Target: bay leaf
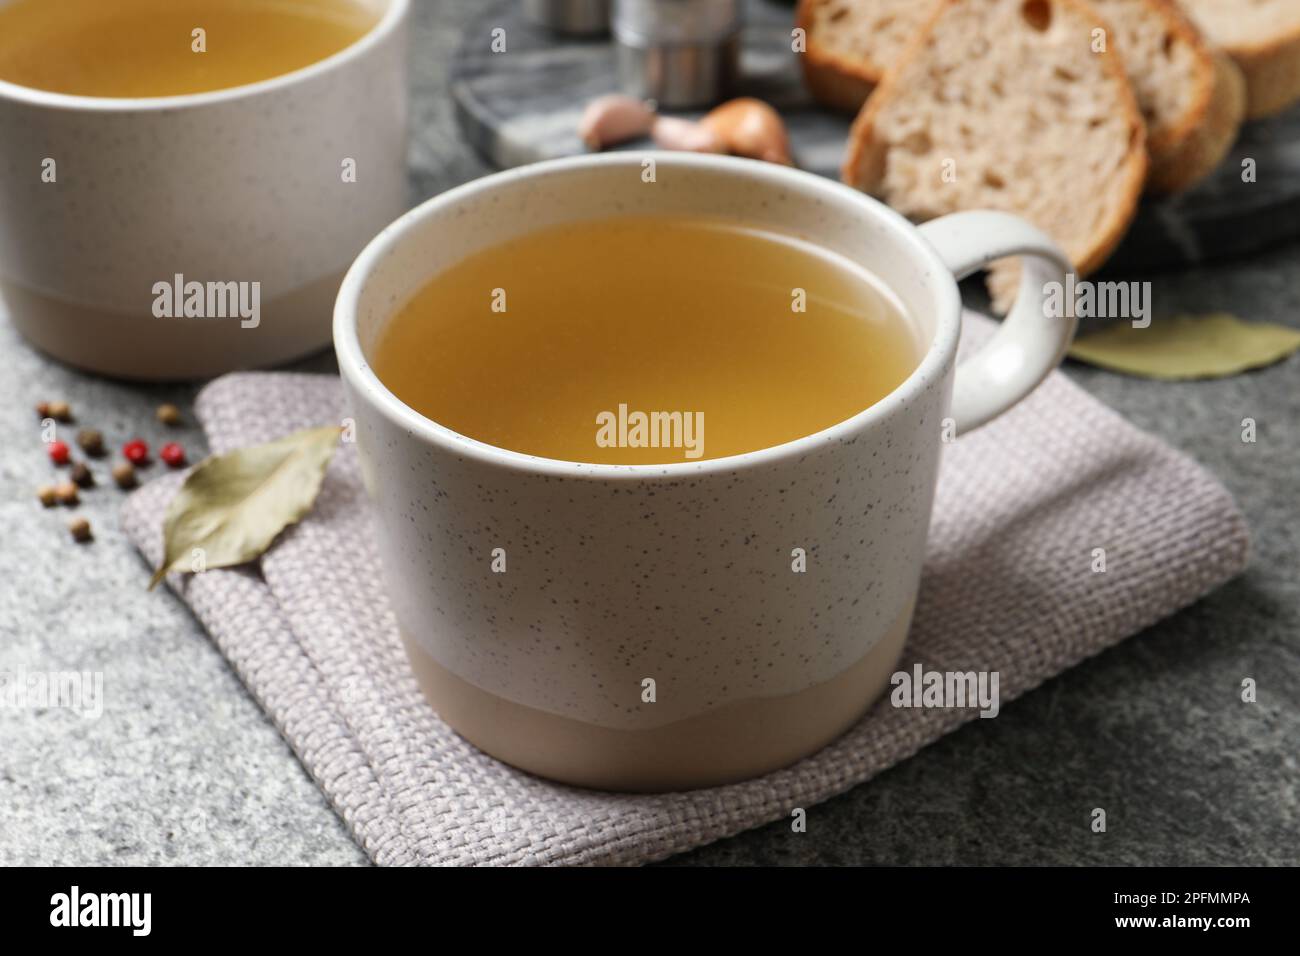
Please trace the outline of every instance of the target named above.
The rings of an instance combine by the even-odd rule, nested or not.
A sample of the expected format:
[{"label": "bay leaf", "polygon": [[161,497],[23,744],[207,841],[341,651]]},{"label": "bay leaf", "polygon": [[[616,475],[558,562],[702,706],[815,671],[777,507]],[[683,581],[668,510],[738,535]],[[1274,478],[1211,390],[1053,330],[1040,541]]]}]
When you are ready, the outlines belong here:
[{"label": "bay leaf", "polygon": [[329,426],[298,431],[270,443],[246,447],[205,459],[191,471],[169,506],[164,525],[164,559],[149,583],[150,591],[170,572],[183,569],[195,548],[203,549],[205,568],[227,567],[244,563],[262,555],[283,529],[299,520],[312,508],[329,461],[339,442],[340,426]]},{"label": "bay leaf", "polygon": [[1224,377],[1271,364],[1285,358],[1300,348],[1300,331],[1272,323],[1246,322],[1229,313],[1214,313],[1199,316],[1183,315],[1155,321],[1145,328],[1135,328],[1128,322],[1118,323],[1075,340],[1068,352],[1069,357],[1106,369],[1154,379],[1171,380]]}]

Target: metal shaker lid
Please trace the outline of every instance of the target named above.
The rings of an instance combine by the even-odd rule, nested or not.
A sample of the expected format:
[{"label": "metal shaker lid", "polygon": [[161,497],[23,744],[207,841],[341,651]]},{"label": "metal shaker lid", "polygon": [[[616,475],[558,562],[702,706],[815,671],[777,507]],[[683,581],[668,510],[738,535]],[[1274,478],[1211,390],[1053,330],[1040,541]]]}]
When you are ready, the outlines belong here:
[{"label": "metal shaker lid", "polygon": [[718,41],[737,31],[743,21],[740,0],[615,0],[611,23],[612,31],[619,42],[637,46],[647,46]]}]

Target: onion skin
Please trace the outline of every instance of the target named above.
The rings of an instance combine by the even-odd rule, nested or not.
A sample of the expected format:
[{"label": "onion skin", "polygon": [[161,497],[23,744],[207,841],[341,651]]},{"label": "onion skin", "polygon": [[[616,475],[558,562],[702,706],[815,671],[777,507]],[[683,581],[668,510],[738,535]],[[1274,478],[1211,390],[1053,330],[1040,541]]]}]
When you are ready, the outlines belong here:
[{"label": "onion skin", "polygon": [[729,153],[784,165],[792,165],[788,133],[780,116],[769,104],[751,97],[742,97],[722,103],[700,120],[700,124],[712,130],[725,142]]}]

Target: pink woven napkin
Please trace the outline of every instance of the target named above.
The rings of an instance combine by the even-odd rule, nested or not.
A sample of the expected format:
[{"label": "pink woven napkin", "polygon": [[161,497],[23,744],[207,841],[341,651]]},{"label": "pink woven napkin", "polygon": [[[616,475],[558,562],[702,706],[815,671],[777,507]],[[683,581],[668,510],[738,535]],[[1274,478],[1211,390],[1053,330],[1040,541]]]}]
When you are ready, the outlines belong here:
[{"label": "pink woven napkin", "polygon": [[[366,852],[380,864],[572,864],[648,862],[782,817],[862,783],[978,714],[976,709],[900,709],[884,701],[838,741],[794,766],[742,784],[651,797],[588,791],[550,783],[501,764],[458,737],[426,705],[410,675],[385,593],[354,446],[344,446],[332,464],[313,513],[283,535],[257,567],[217,570],[170,582],[282,732]],[[1225,489],[1192,460],[1136,429],[1057,373],[1005,417],[945,448],[921,593],[901,669],[999,671],[1002,704],[1199,598],[1245,568],[1248,540],[1245,523]],[[346,415],[337,378],[284,373],[239,373],[218,379],[201,392],[197,412],[215,452],[269,440],[302,427],[338,421]],[[175,474],[153,482],[128,498],[122,517],[128,533],[153,563],[160,557],[162,514],[180,479]],[[988,320],[967,315],[966,337],[986,335]],[[1106,572],[1093,572],[1093,548],[1106,548]]]}]

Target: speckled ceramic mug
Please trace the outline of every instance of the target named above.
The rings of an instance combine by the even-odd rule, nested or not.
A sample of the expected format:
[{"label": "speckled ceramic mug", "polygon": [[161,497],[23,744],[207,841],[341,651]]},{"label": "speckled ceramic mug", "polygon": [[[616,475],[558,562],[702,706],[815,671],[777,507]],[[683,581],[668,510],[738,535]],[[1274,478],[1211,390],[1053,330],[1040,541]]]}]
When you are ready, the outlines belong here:
[{"label": "speckled ceramic mug", "polygon": [[[152,380],[204,378],[236,368],[274,365],[328,345],[331,310],[343,273],[367,241],[406,208],[406,28],[409,0],[357,0],[381,14],[375,26],[352,45],[305,68],[248,85],[195,94],[137,99],[86,97],[40,91],[0,81],[0,295],[15,326],[38,348],[70,364],[109,375]],[[158,308],[158,282],[176,284],[176,275],[205,287],[204,315],[175,317]],[[244,295],[244,313],[232,308],[230,290]],[[354,161],[355,182],[344,179],[346,160]]]},{"label": "speckled ceramic mug", "polygon": [[[1064,279],[1068,261],[1044,235],[1015,217],[993,212],[966,212],[916,227],[882,204],[841,185],[796,170],[745,160],[676,153],[618,153],[537,164],[479,180],[445,193],[403,216],[365,249],[344,280],[335,311],[335,346],[355,420],[364,480],[373,502],[384,573],[415,674],[428,699],[444,720],[481,749],[525,770],[579,785],[630,790],[682,789],[736,780],[786,765],[830,742],[860,717],[887,685],[902,650],[917,595],[945,420],[951,415],[957,432],[977,427],[1019,401],[1059,362],[1073,333],[1074,320],[1044,318],[1043,284]],[[533,229],[589,218],[652,213],[722,217],[801,236],[863,265],[890,288],[927,347],[915,372],[886,398],[836,426],[776,447],[695,463],[619,466],[542,459],[483,444],[426,419],[397,399],[374,374],[367,358],[395,309],[433,275],[466,256]],[[1019,300],[991,343],[956,368],[961,305],[955,278],[1010,254],[1025,256]],[[654,184],[642,181],[643,159],[657,162]],[[507,558],[505,574],[493,569],[493,555]]]}]

